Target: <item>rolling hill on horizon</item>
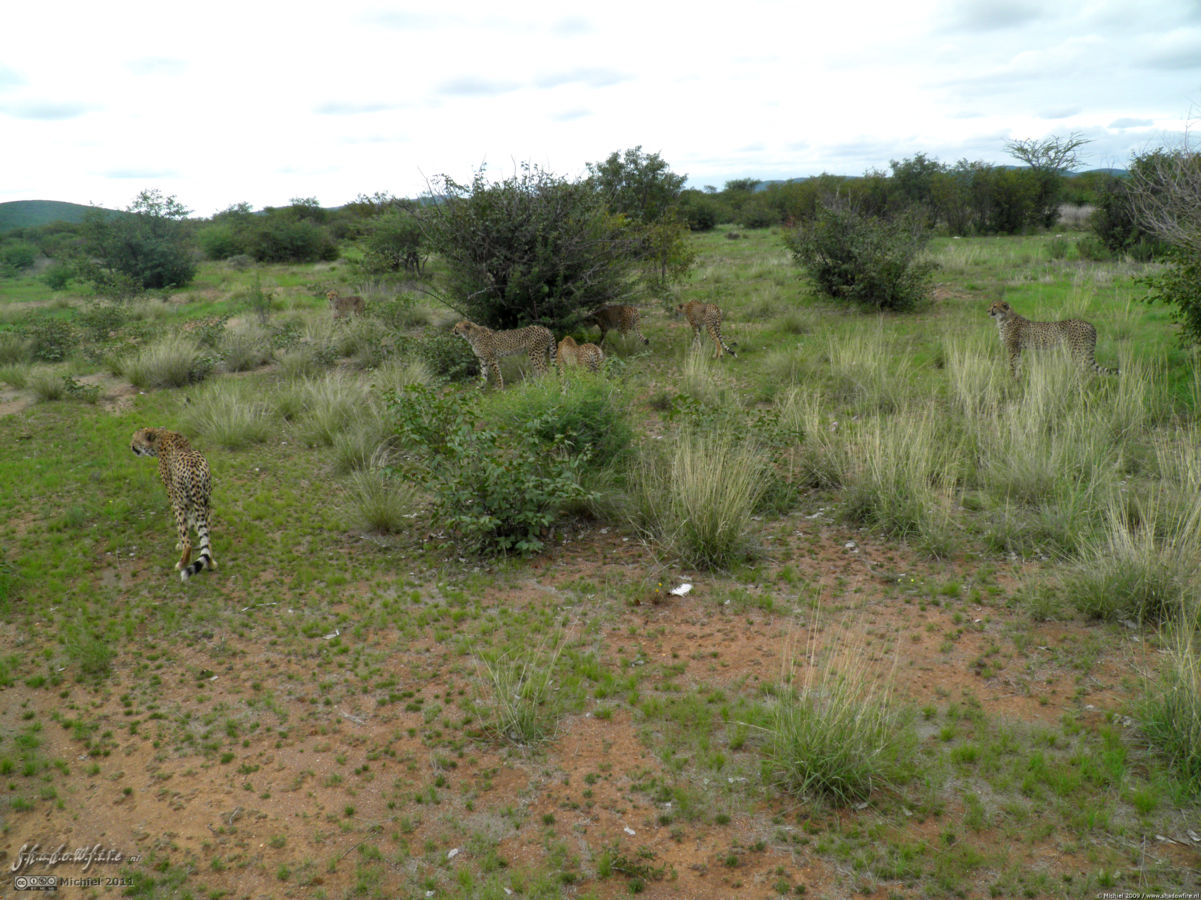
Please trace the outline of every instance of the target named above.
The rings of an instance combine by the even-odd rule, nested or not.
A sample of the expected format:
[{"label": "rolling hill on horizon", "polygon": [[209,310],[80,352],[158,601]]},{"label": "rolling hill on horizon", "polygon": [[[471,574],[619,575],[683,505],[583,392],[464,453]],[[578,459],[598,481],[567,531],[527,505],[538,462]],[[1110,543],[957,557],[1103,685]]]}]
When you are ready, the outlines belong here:
[{"label": "rolling hill on horizon", "polygon": [[[89,210],[103,208],[61,201],[36,200],[0,202],[0,234],[19,228],[39,227],[56,222],[80,223]],[[116,214],[116,210],[104,210]]]}]

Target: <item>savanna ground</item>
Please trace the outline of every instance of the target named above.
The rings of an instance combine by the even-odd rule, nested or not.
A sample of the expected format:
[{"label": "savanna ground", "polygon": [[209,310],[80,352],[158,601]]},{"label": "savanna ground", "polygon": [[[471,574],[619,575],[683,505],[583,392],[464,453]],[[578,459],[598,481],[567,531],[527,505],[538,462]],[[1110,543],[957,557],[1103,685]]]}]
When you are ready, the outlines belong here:
[{"label": "savanna ground", "polygon": [[[1104,892],[1201,893],[1201,806],[1196,788],[1147,736],[1147,703],[1179,649],[1175,622],[1196,602],[1191,501],[1200,478],[1193,357],[1177,348],[1165,311],[1137,303],[1145,265],[1079,260],[1069,240],[1048,236],[937,241],[934,303],[916,314],[876,316],[836,308],[813,297],[774,232],[698,236],[699,263],[677,298],[719,301],[739,357],[712,363],[658,300],[641,304],[650,347],[611,337],[605,389],[630,418],[635,459],[683,445],[694,431],[724,433],[758,446],[764,490],[740,528],[738,553],[716,570],[697,568],[669,533],[649,527],[617,474],[545,534],[546,550],[529,558],[482,559],[462,551],[411,484],[387,533],[363,525],[353,478],[386,462],[390,390],[430,373],[388,354],[393,330],[448,329],[456,314],[422,299],[386,322],[372,315],[395,291],[356,280],[348,264],[243,270],[207,263],[191,289],[135,306],[133,328],[48,368],[30,364],[16,338],[6,344],[0,414],[0,687],[0,859],[7,882],[24,846],[116,849],[134,862],[32,866],[24,872],[125,882],[60,888],[63,896],[244,897],[1095,897]],[[846,793],[797,782],[775,739],[794,687],[820,708],[825,697],[880,713],[888,738],[869,751],[867,783]],[[208,457],[215,475],[213,549],[219,566],[182,585],[173,569],[173,527],[154,463],[129,452],[131,432],[149,424],[182,429]],[[1123,370],[1118,379],[1082,376],[1051,358],[1032,361],[1011,381],[986,306],[1001,295],[1029,318],[1087,317],[1099,327],[1098,361]],[[202,382],[157,390],[136,363],[141,346],[217,315],[190,365],[212,368]],[[1,283],[0,323],[78,318],[91,302],[23,279]],[[1096,589],[1083,582],[1147,533],[1142,561],[1180,577],[1147,596],[1119,578]],[[333,326],[323,294],[333,284],[368,296],[368,318]],[[537,388],[510,359],[505,394],[488,393],[484,409]],[[257,423],[219,434],[222,390]],[[268,348],[272,327],[296,340]]]}]

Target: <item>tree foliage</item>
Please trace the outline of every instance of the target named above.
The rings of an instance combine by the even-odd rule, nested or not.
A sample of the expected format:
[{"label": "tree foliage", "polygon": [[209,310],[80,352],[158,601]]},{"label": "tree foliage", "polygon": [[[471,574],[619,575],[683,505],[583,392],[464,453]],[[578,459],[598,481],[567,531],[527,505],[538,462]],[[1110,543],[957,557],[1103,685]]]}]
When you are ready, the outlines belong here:
[{"label": "tree foliage", "polygon": [[124,214],[115,215],[100,209],[89,210],[82,225],[85,258],[77,265],[77,271],[84,279],[92,282],[102,294],[119,297],[131,296],[146,290],[183,286],[190,282],[196,273],[194,246],[186,221],[188,210],[173,196],[165,196],[156,188],[141,192]]},{"label": "tree foliage", "polygon": [[1181,325],[1181,338],[1186,343],[1201,344],[1201,155],[1186,144],[1178,149],[1160,149],[1139,157],[1131,168],[1129,192],[1136,223],[1168,246],[1168,266],[1160,273],[1148,278],[1150,301],[1164,303],[1174,308],[1172,318]]},{"label": "tree foliage", "polygon": [[482,169],[465,185],[443,175],[434,202],[419,210],[418,219],[429,248],[440,255],[447,268],[448,305],[473,321],[494,328],[508,328],[535,323],[562,330],[573,325],[584,312],[604,303],[622,300],[628,294],[636,247],[624,218],[611,212],[602,194],[586,181],[569,182],[526,163],[515,174],[500,182],[488,182]]},{"label": "tree foliage", "polygon": [[588,163],[589,182],[601,195],[609,209],[627,220],[632,249],[641,264],[640,270],[647,285],[653,292],[663,292],[684,277],[695,259],[695,253],[686,238],[691,227],[681,201],[686,176],[675,174],[657,153],[646,154],[639,145],[620,153],[615,151],[602,163]]},{"label": "tree foliage", "polygon": [[1051,227],[1057,219],[1060,199],[1063,191],[1064,176],[1079,164],[1079,148],[1092,141],[1075,132],[1066,137],[1052,136],[1042,139],[1013,140],[1006,143],[1006,153],[1030,166],[1035,194],[1033,199],[1035,220],[1044,227]]}]

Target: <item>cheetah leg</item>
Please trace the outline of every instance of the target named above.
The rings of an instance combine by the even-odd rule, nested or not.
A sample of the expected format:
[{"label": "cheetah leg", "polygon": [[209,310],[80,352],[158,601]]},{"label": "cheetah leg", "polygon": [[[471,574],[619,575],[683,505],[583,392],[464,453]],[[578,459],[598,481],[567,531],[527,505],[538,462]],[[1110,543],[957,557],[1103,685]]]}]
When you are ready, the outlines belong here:
[{"label": "cheetah leg", "polygon": [[189,535],[187,515],[183,509],[177,508],[174,511],[179,537],[177,546],[181,551],[181,557],[175,568],[180,571],[188,565],[191,555],[191,543]]},{"label": "cheetah leg", "polygon": [[[494,359],[489,361],[489,367],[495,378],[497,389],[503,389],[504,385],[503,378],[499,364],[497,360]],[[485,384],[487,379],[485,374]]]}]

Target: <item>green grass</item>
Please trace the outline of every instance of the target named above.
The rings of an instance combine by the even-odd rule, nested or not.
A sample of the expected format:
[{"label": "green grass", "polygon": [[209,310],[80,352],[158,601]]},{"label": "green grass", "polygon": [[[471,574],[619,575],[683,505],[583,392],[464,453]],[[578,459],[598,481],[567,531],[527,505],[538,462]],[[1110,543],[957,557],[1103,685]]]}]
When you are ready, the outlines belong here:
[{"label": "green grass", "polygon": [[[939,299],[913,316],[864,317],[811,296],[773,231],[719,232],[694,236],[699,267],[669,302],[638,297],[651,347],[617,342],[605,379],[514,379],[502,393],[437,380],[418,346],[447,310],[412,306],[335,329],[322,298],[326,283],[365,293],[350,265],[234,268],[206,263],[188,291],[128,306],[119,339],[73,342],[59,374],[89,372],[109,354],[146,361],[146,387],[100,403],[43,402],[0,416],[0,611],[7,636],[0,645],[2,829],[70,828],[70,810],[98,802],[185,818],[191,790],[212,791],[210,826],[156,857],[146,843],[130,896],[219,895],[252,876],[308,896],[589,896],[674,889],[673,846],[705,854],[705,887],[732,897],[763,884],[798,895],[808,866],[825,872],[834,895],[1092,897],[1102,889],[1185,890],[1195,879],[1169,854],[1140,854],[1147,833],[1176,837],[1198,811],[1196,646],[1186,602],[1196,590],[1194,501],[1201,487],[1194,356],[1175,346],[1163,311],[1138,303],[1140,266],[1055,257],[1050,235],[934,241]],[[563,505],[531,529],[538,553],[479,557],[447,526],[469,501],[440,516],[388,399],[411,384],[432,399],[471,396],[473,429],[499,431],[494,457],[522,450],[536,475],[584,453],[588,500]],[[129,452],[130,434],[146,424],[182,429],[213,466],[215,571],[178,583],[173,522],[154,462]],[[269,321],[244,327],[251,351],[269,346],[278,365],[232,375],[233,344],[204,348],[205,382],[178,390],[151,388],[150,348],[194,317],[244,317],[256,281],[273,296]],[[1012,380],[985,307],[1000,293],[1031,319],[1081,315],[1098,324],[1098,361],[1123,369],[1118,379],[1086,378],[1052,358],[1033,357]],[[0,301],[0,336],[40,317],[84,327],[92,299],[22,281]],[[686,298],[720,303],[740,356],[715,363],[690,349],[690,329],[665,309]],[[3,379],[20,405],[31,397],[29,347],[14,338]],[[849,617],[836,629],[813,598]],[[801,635],[808,653],[791,655],[786,634]],[[433,419],[429,435],[445,437],[449,419]],[[500,464],[480,471],[512,487]],[[255,833],[267,856],[243,849]],[[691,594],[669,594],[687,576]]]}]

